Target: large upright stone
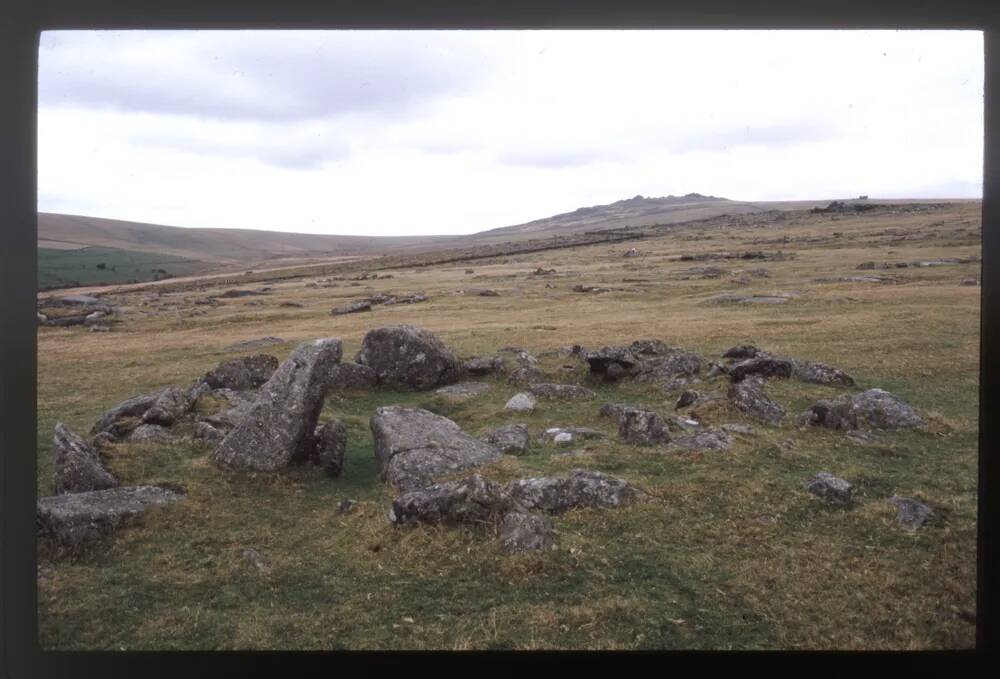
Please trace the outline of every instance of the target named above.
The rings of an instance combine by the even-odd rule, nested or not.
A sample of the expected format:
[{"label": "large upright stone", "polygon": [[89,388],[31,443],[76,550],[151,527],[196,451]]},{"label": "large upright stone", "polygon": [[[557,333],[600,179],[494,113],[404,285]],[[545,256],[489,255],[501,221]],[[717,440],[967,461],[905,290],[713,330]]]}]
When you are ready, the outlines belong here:
[{"label": "large upright stone", "polygon": [[391,485],[404,492],[425,487],[434,483],[437,477],[461,471],[499,460],[503,456],[498,449],[465,433],[455,422],[425,410],[398,406],[379,407],[369,422],[374,436],[375,456],[382,475]]},{"label": "large upright stone", "polygon": [[252,470],[271,471],[284,467],[295,458],[308,457],[315,448],[314,432],[331,376],[331,366],[340,361],[342,350],[341,340],[334,338],[324,338],[300,344],[262,387],[245,417],[235,426],[213,453],[213,461],[218,465]]},{"label": "large upright stone", "polygon": [[56,423],[53,441],[53,485],[55,494],[74,493],[105,489],[117,486],[119,482],[104,466],[97,451],[75,433],[62,423]]},{"label": "large upright stone", "polygon": [[377,383],[400,388],[424,390],[456,382],[461,378],[463,365],[450,349],[432,333],[424,329],[408,325],[398,325],[379,328],[369,331],[365,336],[356,358],[357,363],[368,366],[374,370]]}]

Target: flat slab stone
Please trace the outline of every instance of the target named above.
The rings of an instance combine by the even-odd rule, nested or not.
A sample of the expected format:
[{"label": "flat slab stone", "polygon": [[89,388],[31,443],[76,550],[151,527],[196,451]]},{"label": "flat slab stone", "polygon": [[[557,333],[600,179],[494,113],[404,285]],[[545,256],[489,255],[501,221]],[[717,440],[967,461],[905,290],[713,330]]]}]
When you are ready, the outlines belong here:
[{"label": "flat slab stone", "polygon": [[478,474],[474,474],[464,479],[431,485],[426,488],[404,492],[394,500],[389,515],[390,522],[397,525],[420,523],[485,523],[495,519],[514,508],[513,503],[506,495],[501,485]]},{"label": "flat slab stone", "polygon": [[438,388],[433,393],[437,395],[453,398],[467,398],[479,395],[489,390],[490,386],[488,383],[476,382],[463,382]]},{"label": "flat slab stone", "polygon": [[106,537],[120,528],[133,522],[149,509],[177,501],[184,497],[183,491],[157,486],[131,486],[38,498],[36,512],[36,524],[39,534],[53,537],[66,546],[75,547]]},{"label": "flat slab stone", "polygon": [[378,407],[370,422],[375,444],[375,457],[385,480],[400,491],[416,490],[433,484],[438,477],[487,464],[501,459],[502,453],[494,446],[466,434],[454,421],[425,410],[400,406]]},{"label": "flat slab stone", "polygon": [[527,510],[537,509],[557,513],[561,513],[574,508],[593,507],[616,508],[630,504],[644,497],[645,493],[625,480],[609,476],[600,472],[582,469],[573,469],[565,477],[542,477],[512,480],[504,488],[512,499]]},{"label": "flat slab stone", "polygon": [[534,395],[541,398],[556,399],[585,399],[592,398],[596,396],[595,392],[582,386],[551,383],[536,383],[529,385],[528,390]]}]

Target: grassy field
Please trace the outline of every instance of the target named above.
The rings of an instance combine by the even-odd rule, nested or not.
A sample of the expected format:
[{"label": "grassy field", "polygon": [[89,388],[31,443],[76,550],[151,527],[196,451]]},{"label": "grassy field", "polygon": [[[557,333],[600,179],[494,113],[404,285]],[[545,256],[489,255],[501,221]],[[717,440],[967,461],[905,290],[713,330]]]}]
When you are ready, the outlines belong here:
[{"label": "grassy field", "polygon": [[[923,213],[883,212],[854,216],[790,213],[779,221],[734,219],[718,228],[615,246],[599,245],[424,268],[396,268],[391,279],[308,287],[309,279],[275,282],[270,296],[228,300],[218,307],[193,306],[206,292],[133,293],[116,297],[123,321],[112,333],[91,334],[76,328],[39,328],[38,493],[51,493],[51,437],[56,420],[83,432],[109,407],[135,394],[166,385],[186,385],[220,361],[241,354],[225,350],[233,342],[275,334],[288,341],[264,350],[284,359],[300,340],[339,336],[350,359],[367,330],[407,322],[433,330],[461,356],[472,357],[512,345],[540,353],[575,343],[591,347],[653,337],[715,359],[732,344],[750,342],[775,353],[838,365],[856,378],[859,389],[882,386],[914,405],[929,421],[926,431],[884,433],[867,446],[832,432],[799,429],[794,417],[814,400],[845,390],[793,381],[771,381],[768,392],[791,413],[782,427],[760,426],[722,405],[696,409],[706,423],[745,422],[754,429],[726,453],[674,454],[623,444],[597,409],[606,401],[631,401],[670,413],[677,395],[643,384],[593,385],[600,395],[593,402],[541,403],[531,416],[507,414],[502,404],[519,389],[497,380],[484,395],[457,404],[426,393],[329,393],[322,416],[343,418],[350,432],[346,469],[338,480],[306,467],[269,475],[223,472],[210,465],[208,446],[116,445],[108,465],[126,484],[168,481],[186,485],[189,497],[82,555],[67,555],[40,539],[39,636],[44,649],[948,649],[974,646],[980,288],[959,283],[979,276],[979,264],[892,269],[899,283],[816,283],[814,278],[855,275],[862,261],[911,261],[979,254],[980,205],[967,203]],[[505,557],[491,528],[393,528],[386,518],[393,494],[377,480],[368,418],[379,404],[415,404],[451,417],[473,435],[502,422],[526,422],[534,436],[549,425],[589,425],[609,433],[576,458],[559,457],[554,446],[535,443],[526,457],[508,457],[481,472],[497,480],[591,468],[628,479],[654,495],[653,501],[617,510],[577,510],[554,518],[558,547],[552,552]],[[935,520],[915,535],[900,531],[886,499],[894,493],[918,497],[935,508]],[[371,313],[331,317],[328,309],[373,292],[406,293],[426,291],[428,303],[378,307]],[[831,509],[802,488],[820,470],[855,483],[855,500],[847,509]],[[681,280],[683,270],[707,264],[734,270],[765,267],[771,276],[737,287],[732,278]],[[791,253],[785,261],[681,262],[677,255],[750,249]],[[726,294],[796,293],[782,305],[714,305],[705,300]],[[554,381],[586,383],[584,364],[550,355],[541,362]],[[624,289],[602,294],[572,293],[576,282]],[[247,547],[264,554],[270,566],[261,571],[242,556]],[[464,287],[494,287],[499,297],[463,296]],[[336,513],[343,498],[359,500],[354,513]],[[566,276],[528,276],[539,265]],[[714,379],[696,387],[705,392],[725,385]],[[635,244],[642,256],[621,258]]]},{"label": "grassy field", "polygon": [[38,285],[40,290],[61,287],[72,287],[149,281],[167,277],[182,276],[204,272],[209,267],[206,263],[158,253],[130,251],[99,247],[89,247],[77,249],[40,248],[38,250]]}]

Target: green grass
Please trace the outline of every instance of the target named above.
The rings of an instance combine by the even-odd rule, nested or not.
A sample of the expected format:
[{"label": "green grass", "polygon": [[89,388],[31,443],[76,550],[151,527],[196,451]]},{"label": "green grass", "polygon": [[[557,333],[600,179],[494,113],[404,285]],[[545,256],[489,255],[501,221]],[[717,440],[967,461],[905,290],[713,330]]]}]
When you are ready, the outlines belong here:
[{"label": "green grass", "polygon": [[205,271],[207,267],[206,263],[169,255],[137,251],[130,251],[99,247],[88,247],[80,249],[66,250],[38,248],[38,285],[40,290],[74,286],[105,285],[156,280],[161,278],[191,275]]}]

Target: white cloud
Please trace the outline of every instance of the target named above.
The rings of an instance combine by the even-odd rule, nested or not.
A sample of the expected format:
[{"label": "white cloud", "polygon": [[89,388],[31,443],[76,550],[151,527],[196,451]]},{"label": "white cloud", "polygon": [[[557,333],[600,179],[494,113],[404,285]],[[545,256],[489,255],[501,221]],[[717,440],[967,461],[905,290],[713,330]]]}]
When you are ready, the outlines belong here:
[{"label": "white cloud", "polygon": [[187,226],[217,226],[357,234],[462,233],[508,225],[631,196],[698,192],[746,200],[819,199],[867,193],[873,197],[966,197],[981,192],[983,109],[983,44],[980,32],[749,32],[487,32],[240,32],[44,33],[41,50],[39,133],[40,209]]}]

